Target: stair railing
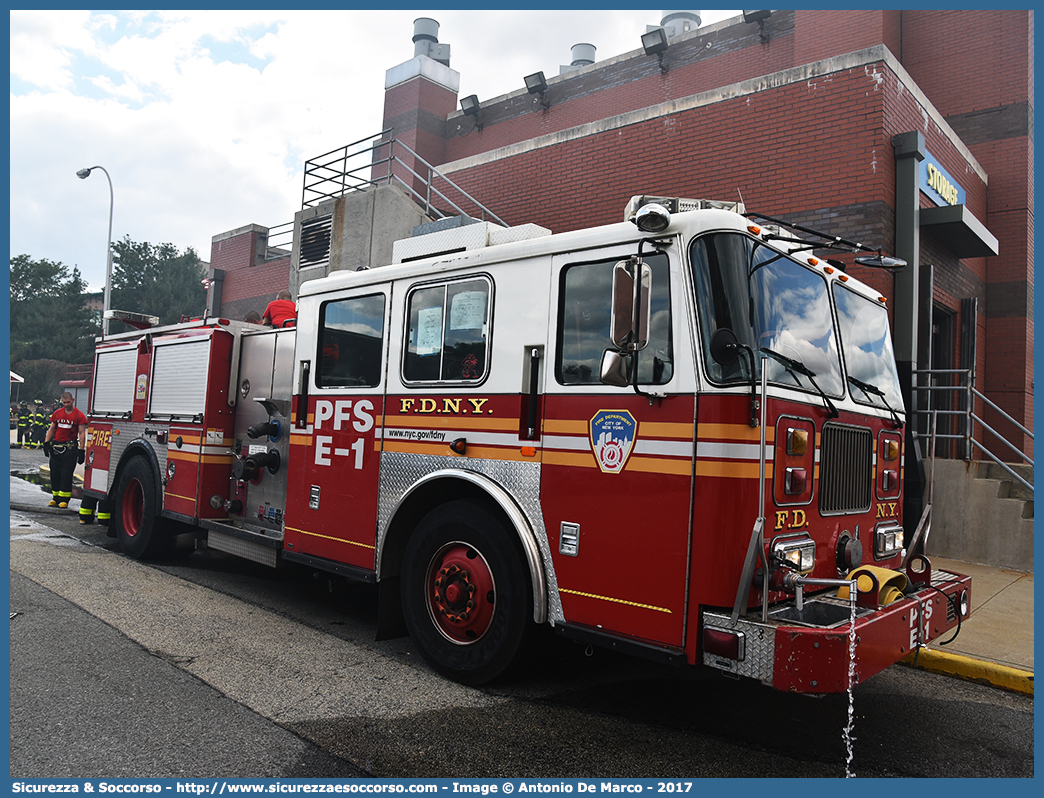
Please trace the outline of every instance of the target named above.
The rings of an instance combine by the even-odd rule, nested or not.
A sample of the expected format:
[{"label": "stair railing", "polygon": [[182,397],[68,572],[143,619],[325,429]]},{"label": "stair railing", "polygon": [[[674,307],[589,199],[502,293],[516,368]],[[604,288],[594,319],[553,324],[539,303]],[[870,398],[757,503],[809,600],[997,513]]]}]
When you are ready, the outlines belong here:
[{"label": "stair railing", "polygon": [[[1018,421],[973,386],[975,377],[972,369],[933,369],[914,371],[916,378],[927,377],[927,384],[916,384],[913,389],[927,396],[926,407],[918,411],[919,416],[935,414],[963,419],[959,433],[935,431],[936,437],[962,442],[962,460],[971,461],[976,449],[998,465],[1032,494],[1035,487],[975,437],[976,425],[985,433],[989,434],[1031,467],[1035,464],[1030,457],[975,413],[975,400],[978,399],[1027,436],[1030,440],[1034,440],[1033,432]],[[936,407],[934,399],[937,394],[955,395],[963,406],[960,410]],[[936,383],[936,378],[944,378],[945,384]]]}]

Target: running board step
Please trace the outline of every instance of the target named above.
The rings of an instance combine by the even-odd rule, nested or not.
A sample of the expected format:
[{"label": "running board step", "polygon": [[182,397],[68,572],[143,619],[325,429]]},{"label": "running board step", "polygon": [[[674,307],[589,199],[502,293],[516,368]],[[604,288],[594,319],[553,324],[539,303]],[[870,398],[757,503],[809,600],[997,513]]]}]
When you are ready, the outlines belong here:
[{"label": "running board step", "polygon": [[254,533],[237,527],[212,521],[201,521],[202,525],[208,530],[207,547],[274,568],[278,565],[279,553],[282,547],[282,539]]}]

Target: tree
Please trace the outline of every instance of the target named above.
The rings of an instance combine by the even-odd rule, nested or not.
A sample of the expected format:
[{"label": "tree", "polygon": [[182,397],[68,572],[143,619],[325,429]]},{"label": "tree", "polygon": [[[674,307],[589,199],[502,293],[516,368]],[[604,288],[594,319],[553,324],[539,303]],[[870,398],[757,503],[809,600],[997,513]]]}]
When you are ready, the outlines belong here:
[{"label": "tree", "polygon": [[10,284],[11,294],[10,317],[10,359],[12,363],[24,360],[50,359],[68,363],[85,363],[92,361],[95,337],[100,331],[98,320],[86,305],[85,284],[78,270],[47,259],[33,260],[27,255],[20,255],[10,259]]},{"label": "tree", "polygon": [[206,275],[206,267],[191,246],[182,253],[172,244],[153,245],[147,242],[133,242],[128,235],[113,243],[113,271],[110,307],[157,316],[162,324],[177,323],[182,316],[200,316],[206,311],[207,293],[201,281]]},{"label": "tree", "polygon": [[17,390],[19,401],[25,401],[31,405],[34,399],[40,399],[47,404],[59,397],[62,390],[59,382],[66,379],[68,363],[50,359],[41,359],[37,360],[25,360],[12,363],[10,368],[26,380]]}]

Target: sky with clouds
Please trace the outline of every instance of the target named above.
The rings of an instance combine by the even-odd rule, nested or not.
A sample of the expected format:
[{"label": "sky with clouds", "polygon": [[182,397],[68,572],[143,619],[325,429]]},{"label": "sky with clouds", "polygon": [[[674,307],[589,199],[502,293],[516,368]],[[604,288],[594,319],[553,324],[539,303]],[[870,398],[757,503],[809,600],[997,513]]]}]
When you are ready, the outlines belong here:
[{"label": "sky with clouds", "polygon": [[[550,78],[571,61],[570,48],[580,42],[596,45],[598,61],[640,48],[640,34],[660,21],[660,11],[481,11],[80,11],[10,11],[10,254],[49,259],[77,267],[93,291],[103,288],[110,196],[105,174],[98,169],[82,181],[75,174],[84,167],[103,166],[113,181],[113,237],[192,247],[208,261],[212,236],[252,223],[271,227],[289,222],[300,207],[304,161],[378,132],[382,123],[385,71],[413,58],[413,21],[424,16],[440,22],[439,42],[451,45],[450,67],[460,73],[460,94],[489,99],[523,88],[522,76],[541,70]],[[701,11],[704,26],[738,15],[740,11]]]}]

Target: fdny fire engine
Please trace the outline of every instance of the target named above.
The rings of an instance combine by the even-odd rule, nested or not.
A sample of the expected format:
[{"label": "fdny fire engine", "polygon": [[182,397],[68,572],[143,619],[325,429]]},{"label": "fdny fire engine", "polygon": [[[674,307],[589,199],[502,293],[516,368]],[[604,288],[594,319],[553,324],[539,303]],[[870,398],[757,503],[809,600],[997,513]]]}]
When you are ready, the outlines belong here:
[{"label": "fdny fire engine", "polygon": [[[482,222],[397,242],[392,265],[333,274],[301,285],[297,328],[273,329],[216,317],[110,335],[97,343],[84,489],[111,517],[109,530],[129,557],[152,557],[182,545],[215,549],[275,567],[290,562],[379,586],[378,635],[409,634],[433,669],[464,684],[489,682],[510,665],[532,624],[549,624],[563,636],[678,664],[702,664],[791,692],[842,692],[956,628],[969,612],[970,579],[935,568],[923,554],[924,519],[910,541],[902,519],[905,414],[891,345],[885,299],[846,273],[844,263],[810,256],[827,243],[778,224],[755,225],[739,204],[635,197],[622,223],[557,235],[533,225],[505,229]],[[862,248],[834,238],[834,248]]]}]

